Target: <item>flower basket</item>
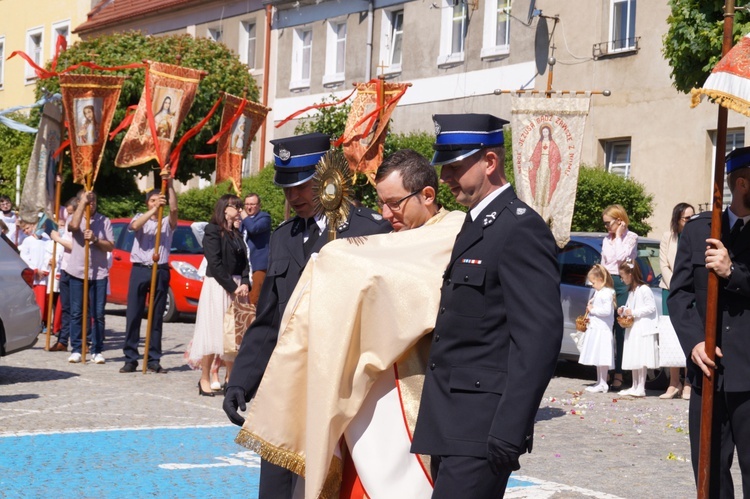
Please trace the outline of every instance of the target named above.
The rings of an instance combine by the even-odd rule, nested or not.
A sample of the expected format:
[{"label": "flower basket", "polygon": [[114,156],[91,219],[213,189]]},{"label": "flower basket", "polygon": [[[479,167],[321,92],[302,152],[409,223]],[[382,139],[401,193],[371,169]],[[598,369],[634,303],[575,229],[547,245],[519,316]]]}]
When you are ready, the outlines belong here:
[{"label": "flower basket", "polygon": [[578,316],[576,319],[576,330],[580,332],[585,332],[587,329],[587,325],[588,327],[589,320],[587,316],[588,314],[582,316]]},{"label": "flower basket", "polygon": [[620,326],[624,328],[628,328],[632,327],[634,322],[634,318],[631,316],[617,316],[617,321]]}]

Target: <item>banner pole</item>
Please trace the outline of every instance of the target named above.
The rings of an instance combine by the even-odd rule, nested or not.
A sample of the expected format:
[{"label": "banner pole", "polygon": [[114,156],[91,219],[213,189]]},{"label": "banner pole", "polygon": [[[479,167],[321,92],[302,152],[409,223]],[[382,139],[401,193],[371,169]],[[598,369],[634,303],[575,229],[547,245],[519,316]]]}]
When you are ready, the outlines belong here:
[{"label": "banner pole", "polygon": [[[90,320],[88,312],[89,304],[89,285],[90,247],[90,240],[84,239],[84,267],[83,284],[82,317],[81,321],[82,327],[82,357],[81,362],[85,364],[87,355],[87,339],[88,325]],[[85,209],[85,231],[90,230],[91,220],[91,207],[88,203]],[[92,190],[92,173],[86,174],[86,186],[85,191],[87,196]]]},{"label": "banner pole", "polygon": [[[53,313],[54,284],[56,272],[56,263],[57,243],[53,241],[53,247],[50,273],[48,277],[48,288],[47,329],[45,341],[45,350],[49,351],[50,347],[51,331],[52,325],[54,324]],[[55,197],[53,219],[59,230],[59,216],[61,192],[62,174],[62,168],[63,158],[61,154],[58,164],[58,169],[56,178]]]}]

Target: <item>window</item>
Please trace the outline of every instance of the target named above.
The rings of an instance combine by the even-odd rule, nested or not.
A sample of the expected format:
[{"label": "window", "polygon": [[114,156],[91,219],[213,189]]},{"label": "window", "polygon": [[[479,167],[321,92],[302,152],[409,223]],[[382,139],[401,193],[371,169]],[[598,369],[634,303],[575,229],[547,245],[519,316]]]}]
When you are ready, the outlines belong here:
[{"label": "window", "polygon": [[464,45],[468,21],[467,14],[467,5],[463,1],[449,0],[443,0],[443,8],[440,47],[441,45],[440,55],[437,62],[439,66],[452,65],[463,62],[464,58]]},{"label": "window", "polygon": [[310,87],[311,67],[312,43],[312,28],[299,28],[294,30],[292,61],[292,74],[290,84],[290,90],[297,90]]},{"label": "window", "polygon": [[327,34],[326,60],[325,67],[325,74],[323,78],[323,84],[332,86],[341,83],[345,80],[345,68],[346,38],[347,26],[345,21],[332,21],[328,23]]},{"label": "window", "polygon": [[70,41],[70,22],[71,21],[67,20],[52,24],[52,38],[50,47],[50,54],[54,55],[55,54],[58,37],[61,36],[68,42]]},{"label": "window", "polygon": [[601,258],[599,253],[592,247],[582,243],[576,242],[569,242],[558,254],[557,258],[562,284],[578,286],[585,286],[588,273],[594,264],[600,263]]},{"label": "window", "polygon": [[384,11],[381,29],[382,34],[381,39],[379,66],[383,66],[382,71],[384,74],[401,73],[403,42],[403,34],[404,10]]},{"label": "window", "polygon": [[[737,148],[745,147],[745,134],[744,129],[727,129],[725,156]],[[712,144],[711,165],[711,173],[709,176],[709,199],[713,199],[713,173],[715,164],[716,152],[716,130],[711,133]],[[725,167],[725,180],[723,188],[723,203],[726,208],[731,202],[731,192],[728,187]]]},{"label": "window", "polygon": [[256,22],[241,22],[241,42],[240,51],[241,59],[250,69],[254,69],[256,66],[256,41],[257,37],[256,32]]},{"label": "window", "polygon": [[485,4],[485,19],[483,37],[483,46],[480,54],[481,58],[490,58],[508,54],[510,42],[510,22],[511,0],[488,0]]},{"label": "window", "polygon": [[208,31],[208,38],[218,43],[224,42],[223,41],[223,28],[221,27],[215,27],[213,28],[209,28]]},{"label": "window", "polygon": [[[27,31],[26,48],[26,52],[37,65],[42,66],[43,64],[43,28],[41,27]],[[36,80],[36,73],[32,66],[27,63],[26,68],[25,76],[27,84],[32,83]]]},{"label": "window", "polygon": [[630,178],[631,156],[631,142],[630,139],[620,140],[605,142],[606,167],[608,172],[616,174],[626,178]]},{"label": "window", "polygon": [[4,79],[4,73],[5,51],[5,38],[0,36],[0,89],[3,89]]},{"label": "window", "polygon": [[611,6],[610,11],[611,15],[610,34],[610,52],[628,50],[632,50],[636,48],[635,28],[636,0],[611,0]]}]

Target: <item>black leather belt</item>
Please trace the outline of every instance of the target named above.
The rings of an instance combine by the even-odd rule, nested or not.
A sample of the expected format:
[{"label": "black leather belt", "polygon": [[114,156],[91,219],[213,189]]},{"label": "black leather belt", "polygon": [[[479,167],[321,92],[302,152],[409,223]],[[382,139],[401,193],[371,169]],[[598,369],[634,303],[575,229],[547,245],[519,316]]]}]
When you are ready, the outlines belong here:
[{"label": "black leather belt", "polygon": [[[152,268],[153,264],[133,263],[131,264],[135,267],[149,268]],[[157,267],[158,269],[167,270],[169,269],[169,265],[170,264],[167,263],[163,264],[158,264]]]}]

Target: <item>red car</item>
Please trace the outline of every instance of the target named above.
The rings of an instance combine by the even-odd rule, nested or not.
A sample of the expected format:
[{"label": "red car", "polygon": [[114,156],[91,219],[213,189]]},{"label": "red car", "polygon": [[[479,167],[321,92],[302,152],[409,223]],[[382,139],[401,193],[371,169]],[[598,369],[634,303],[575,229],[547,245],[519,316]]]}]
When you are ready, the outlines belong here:
[{"label": "red car", "polygon": [[[164,317],[165,322],[175,321],[181,313],[193,314],[196,312],[203,281],[198,272],[203,256],[203,249],[190,227],[193,222],[180,220],[173,236],[169,260],[170,268],[170,285]],[[129,279],[131,268],[130,253],[134,239],[134,232],[126,230],[131,220],[122,218],[111,220],[115,241],[115,248],[112,255],[112,266],[110,270],[110,294],[106,297],[109,303],[125,305],[127,301]]]}]

